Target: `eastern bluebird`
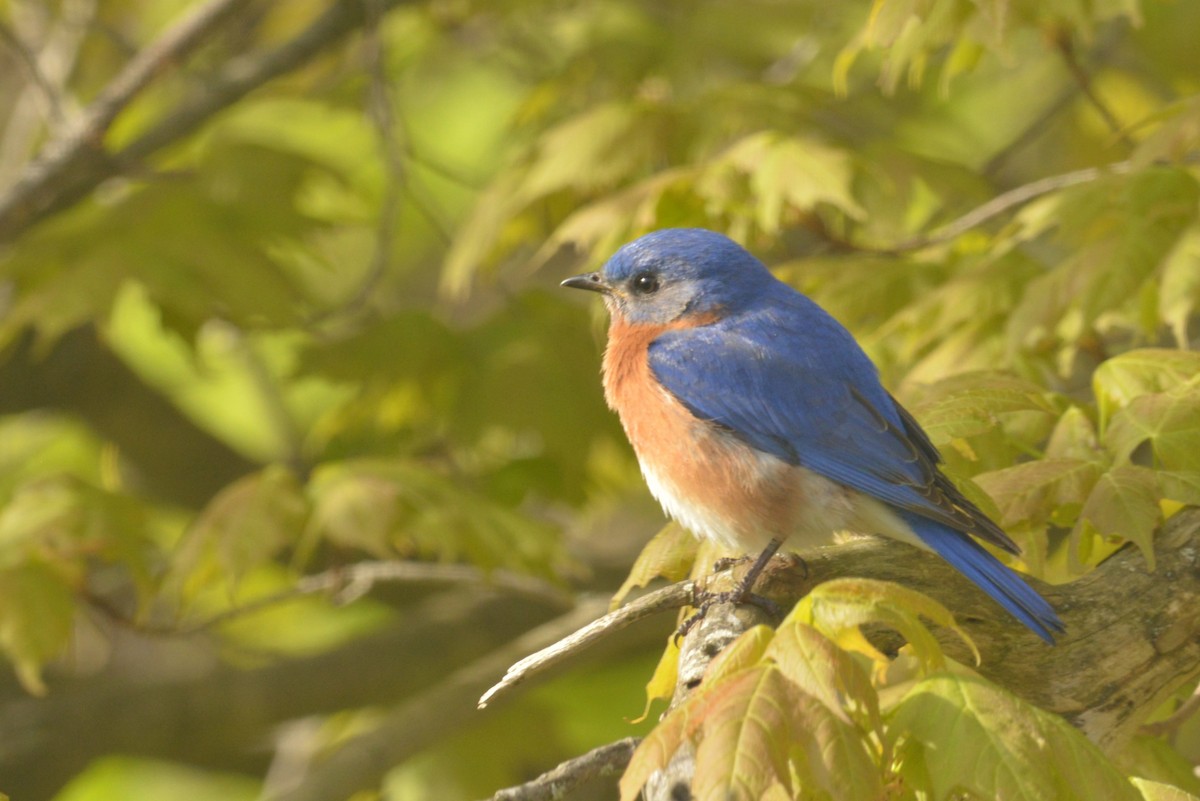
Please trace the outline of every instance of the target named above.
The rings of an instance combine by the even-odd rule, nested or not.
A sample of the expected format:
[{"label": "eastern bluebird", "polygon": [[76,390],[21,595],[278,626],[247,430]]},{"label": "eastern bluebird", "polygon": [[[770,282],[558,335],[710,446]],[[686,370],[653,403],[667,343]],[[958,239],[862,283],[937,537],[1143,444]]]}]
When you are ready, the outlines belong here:
[{"label": "eastern bluebird", "polygon": [[940,472],[941,456],[917,422],[881,385],[876,368],[846,329],[810,299],[775,278],[760,261],[725,236],[703,229],[666,229],[651,233],[619,249],[600,271],[566,279],[563,286],[600,292],[612,317],[602,368],[606,400],[619,416],[651,491],[668,514],[694,533],[746,552],[762,550],[749,582],[783,542],[802,547],[828,542],[834,532],[880,533],[936,552],[1049,644],[1064,628],[1052,606],[971,537],[976,537],[1013,554],[1020,553],[1015,543]]}]

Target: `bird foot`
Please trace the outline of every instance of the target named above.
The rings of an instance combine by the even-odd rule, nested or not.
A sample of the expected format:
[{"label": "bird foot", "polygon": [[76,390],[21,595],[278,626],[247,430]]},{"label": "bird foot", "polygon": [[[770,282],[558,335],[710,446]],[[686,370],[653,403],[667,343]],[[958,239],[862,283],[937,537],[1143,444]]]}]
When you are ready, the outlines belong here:
[{"label": "bird foot", "polygon": [[753,557],[746,555],[735,557],[723,557],[714,561],[711,573],[716,573],[723,572],[731,568],[751,561]]},{"label": "bird foot", "polygon": [[675,634],[676,641],[684,637],[697,624],[704,619],[711,608],[723,604],[746,604],[756,606],[773,619],[777,620],[783,617],[783,609],[770,598],[749,592],[749,588],[738,587],[730,591],[716,593],[705,590],[697,590],[696,611],[681,623]]}]

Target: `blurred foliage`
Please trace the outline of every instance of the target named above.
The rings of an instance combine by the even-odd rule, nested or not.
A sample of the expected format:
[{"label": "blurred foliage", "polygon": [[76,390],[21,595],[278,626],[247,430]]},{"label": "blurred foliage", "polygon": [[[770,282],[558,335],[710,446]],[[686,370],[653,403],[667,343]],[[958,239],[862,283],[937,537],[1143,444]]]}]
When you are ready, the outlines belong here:
[{"label": "blurred foliage", "polygon": [[[143,163],[123,165],[93,193],[21,233],[0,255],[0,649],[29,693],[53,693],[53,676],[70,676],[75,640],[97,614],[129,626],[182,631],[321,570],[373,557],[461,562],[578,581],[587,551],[562,529],[644,501],[635,464],[597,386],[599,315],[553,287],[562,276],[600,262],[619,244],[654,227],[696,225],[727,231],[849,325],[943,452],[951,476],[1024,547],[1019,566],[1053,582],[1071,581],[1128,540],[1147,554],[1161,521],[1200,498],[1200,227],[1196,159],[1200,130],[1200,5],[1156,0],[777,2],[534,1],[402,3],[359,34],[246,96]],[[849,628],[831,630],[814,599],[776,633],[752,631],[712,669],[707,690],[654,728],[623,785],[631,798],[662,745],[691,737],[719,758],[698,782],[756,797],[814,797],[849,770],[861,783],[837,797],[943,797],[962,790],[984,797],[1182,797],[1180,773],[1146,767],[1200,760],[1200,743],[1158,741],[1121,772],[1063,724],[946,664],[917,615],[952,626],[952,617],[897,589],[856,587],[826,601],[903,630],[913,645],[913,677],[903,692],[882,692],[883,658]],[[0,194],[10,189],[40,149],[63,134],[130,57],[201,2],[0,1]],[[253,59],[299,32],[330,3],[250,3],[187,63],[170,67],[122,112],[99,144],[118,148],[170,117],[226,62]],[[216,640],[265,655],[333,647],[402,614],[371,600],[347,609],[310,599],[210,629]],[[480,728],[398,770],[388,792],[408,798],[461,797],[550,766]],[[643,655],[590,690],[558,683],[537,701],[557,735],[540,755],[565,757],[614,734],[612,703],[573,704],[581,692],[602,699],[644,685],[651,672]],[[78,775],[61,797],[242,797],[237,781],[118,759]],[[708,554],[671,527],[644,552],[621,594],[658,576],[681,577]],[[147,392],[68,358],[79,329],[90,329]],[[1010,189],[1082,168],[1117,166],[1053,184],[966,228],[953,221]],[[1018,742],[984,736],[1004,724],[1037,730],[1052,754],[1035,776]],[[486,777],[430,784],[460,747],[496,764]],[[164,479],[212,470],[221,485],[199,509]],[[200,433],[212,450],[193,451],[147,396]],[[649,687],[653,699],[674,683],[670,648]],[[63,359],[66,380],[42,380]],[[748,777],[743,759],[771,768]],[[961,751],[939,751],[953,732]]]}]

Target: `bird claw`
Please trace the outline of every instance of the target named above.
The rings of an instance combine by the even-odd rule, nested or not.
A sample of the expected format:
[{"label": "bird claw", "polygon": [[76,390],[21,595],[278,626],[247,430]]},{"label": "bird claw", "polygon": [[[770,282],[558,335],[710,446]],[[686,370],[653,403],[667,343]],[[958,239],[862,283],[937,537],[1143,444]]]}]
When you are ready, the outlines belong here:
[{"label": "bird claw", "polygon": [[745,555],[734,557],[722,557],[714,561],[711,573],[718,573],[723,572],[731,568],[745,563],[751,561],[753,557]]},{"label": "bird claw", "polygon": [[783,617],[783,610],[778,604],[769,598],[750,592],[748,588],[739,588],[730,591],[716,593],[705,590],[697,591],[696,612],[683,621],[677,629],[674,636],[676,644],[697,624],[704,619],[711,608],[723,604],[746,604],[756,606],[772,619],[777,620]]}]

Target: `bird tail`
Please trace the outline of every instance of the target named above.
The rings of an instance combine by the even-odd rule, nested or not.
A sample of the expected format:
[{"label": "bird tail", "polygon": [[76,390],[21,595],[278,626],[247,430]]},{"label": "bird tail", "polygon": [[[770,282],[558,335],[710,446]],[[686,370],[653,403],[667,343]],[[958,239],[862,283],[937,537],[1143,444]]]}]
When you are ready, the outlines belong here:
[{"label": "bird tail", "polygon": [[1011,614],[1049,644],[1054,645],[1054,634],[1064,632],[1065,627],[1052,606],[1016,574],[969,536],[942,524],[919,516],[905,514],[907,521],[921,540],[944,559],[982,589]]}]

